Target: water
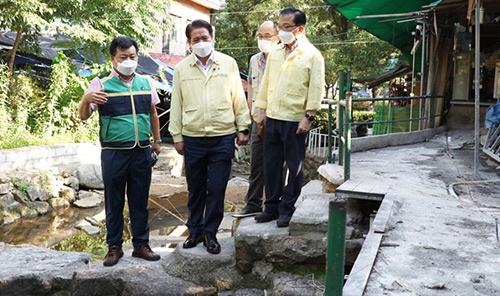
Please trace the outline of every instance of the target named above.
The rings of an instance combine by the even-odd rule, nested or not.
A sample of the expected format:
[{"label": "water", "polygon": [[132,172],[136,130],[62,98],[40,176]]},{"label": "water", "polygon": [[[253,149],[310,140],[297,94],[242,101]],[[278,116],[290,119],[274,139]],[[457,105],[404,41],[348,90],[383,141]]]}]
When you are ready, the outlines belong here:
[{"label": "water", "polygon": [[[103,210],[103,206],[90,209],[81,209],[73,206],[66,209],[54,210],[44,215],[41,215],[34,218],[24,218],[16,220],[15,222],[7,225],[0,226],[0,241],[9,244],[17,245],[24,244],[29,244],[42,247],[49,247],[75,234],[79,230],[74,227],[86,217],[95,215],[99,213]],[[175,226],[184,225],[188,215],[187,204],[187,192],[180,192],[174,194],[167,198],[160,198],[156,196],[151,196],[149,204],[149,220],[151,232],[160,235],[165,235],[170,233]]]}]

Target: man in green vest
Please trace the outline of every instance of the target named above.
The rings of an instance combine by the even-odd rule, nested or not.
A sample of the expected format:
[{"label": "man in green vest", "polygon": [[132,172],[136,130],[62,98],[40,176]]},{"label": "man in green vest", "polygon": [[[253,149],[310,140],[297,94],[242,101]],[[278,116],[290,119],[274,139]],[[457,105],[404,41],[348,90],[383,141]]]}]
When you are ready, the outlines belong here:
[{"label": "man in green vest", "polygon": [[[82,120],[88,119],[97,107],[99,115],[100,127],[101,159],[102,174],[104,187],[108,252],[104,259],[103,266],[114,266],[123,255],[122,245],[123,241],[122,235],[124,226],[123,213],[126,193],[129,208],[133,248],[132,256],[151,261],[159,260],[160,256],[152,251],[149,245],[148,201],[152,170],[152,153],[160,154],[161,144],[158,115],[155,106],[160,102],[151,78],[135,73],[138,57],[138,45],[136,41],[125,35],[114,39],[110,45],[110,53],[113,70],[92,80],[79,106],[79,115]],[[151,134],[153,139],[151,144]]]}]

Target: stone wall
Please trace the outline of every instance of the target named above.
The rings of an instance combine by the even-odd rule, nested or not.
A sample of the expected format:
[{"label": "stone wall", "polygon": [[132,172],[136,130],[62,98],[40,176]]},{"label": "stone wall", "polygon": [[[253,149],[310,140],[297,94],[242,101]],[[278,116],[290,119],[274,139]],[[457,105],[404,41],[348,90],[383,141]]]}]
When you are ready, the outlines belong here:
[{"label": "stone wall", "polygon": [[78,144],[65,144],[49,146],[34,146],[12,149],[0,150],[0,172],[7,172],[19,169],[31,169],[47,167],[71,163],[77,163],[85,160],[85,163],[90,163],[99,162],[100,156],[100,148],[98,145],[87,143],[80,143]]}]

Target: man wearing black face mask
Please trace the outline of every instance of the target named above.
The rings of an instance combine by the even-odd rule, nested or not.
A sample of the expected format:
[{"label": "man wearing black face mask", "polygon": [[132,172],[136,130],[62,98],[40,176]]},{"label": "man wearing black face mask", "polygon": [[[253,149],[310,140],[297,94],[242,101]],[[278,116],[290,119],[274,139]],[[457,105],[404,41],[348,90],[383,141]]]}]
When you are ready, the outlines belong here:
[{"label": "man wearing black face mask", "polygon": [[189,230],[189,235],[182,248],[194,248],[202,241],[209,253],[218,254],[222,249],[215,235],[223,219],[225,192],[231,171],[231,165],[235,149],[235,139],[240,146],[248,143],[250,116],[239,74],[238,66],[233,58],[213,50],[213,30],[211,25],[203,20],[195,20],[186,27],[186,37],[194,52],[177,65],[174,72],[169,131],[174,140],[175,149],[180,155],[184,155],[185,171],[189,194],[188,199],[189,218],[186,224]]},{"label": "man wearing black face mask", "polygon": [[[103,262],[105,266],[114,266],[123,255],[122,245],[123,241],[122,236],[124,224],[123,213],[126,192],[129,208],[132,233],[132,241],[134,249],[132,256],[151,261],[159,260],[160,256],[154,253],[149,246],[148,201],[152,169],[152,152],[160,153],[160,138],[159,123],[155,105],[159,103],[158,95],[151,79],[136,73],[138,46],[136,41],[126,36],[114,38],[110,45],[111,61],[113,65],[113,70],[92,80],[79,106],[79,115],[82,120],[89,119],[96,107],[99,112],[102,174],[104,187],[108,252]],[[152,134],[154,143],[149,142]]]}]

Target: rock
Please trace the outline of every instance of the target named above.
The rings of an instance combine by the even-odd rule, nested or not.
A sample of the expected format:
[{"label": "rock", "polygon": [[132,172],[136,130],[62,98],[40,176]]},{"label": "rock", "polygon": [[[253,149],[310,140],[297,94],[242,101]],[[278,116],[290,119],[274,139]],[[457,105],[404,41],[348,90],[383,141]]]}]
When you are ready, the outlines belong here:
[{"label": "rock", "polygon": [[29,218],[33,218],[37,216],[38,216],[38,212],[36,208],[25,206],[27,205],[23,205],[21,211],[21,216],[24,217]]},{"label": "rock", "polygon": [[46,201],[50,198],[50,194],[44,189],[40,187],[36,186],[30,186],[27,190],[27,192],[28,196],[31,201]]},{"label": "rock", "polygon": [[90,223],[86,221],[82,221],[76,225],[75,228],[79,229],[85,232],[90,235],[99,235],[100,233],[100,228],[95,226]]},{"label": "rock", "polygon": [[80,183],[79,179],[73,176],[71,176],[67,178],[66,182],[64,182],[64,185],[66,185],[74,189],[75,190],[79,190],[79,187]]},{"label": "rock", "polygon": [[16,220],[22,217],[20,212],[16,212],[4,211],[3,214],[3,222],[2,220],[3,225],[9,224],[14,222]]},{"label": "rock", "polygon": [[68,295],[80,296],[95,295],[161,296],[176,295],[196,295],[205,296],[217,294],[216,288],[206,285],[199,285],[168,274],[165,268],[166,256],[159,261],[151,262],[132,257],[127,252],[116,266],[103,268],[102,261],[91,261],[88,254],[77,252],[64,252],[29,246],[24,247],[7,245],[0,243],[0,266],[10,267],[0,269],[1,295],[35,295],[39,296]]},{"label": "rock", "polygon": [[99,194],[92,192],[87,191],[83,192],[80,192],[80,199],[74,202],[73,205],[74,205],[81,208],[91,208],[96,207],[100,205],[102,200],[101,199]]},{"label": "rock", "polygon": [[7,183],[0,183],[0,195],[2,194],[6,194],[11,190],[12,186],[10,182],[5,182]]},{"label": "rock", "polygon": [[65,200],[69,203],[73,203],[75,201],[76,197],[76,191],[74,188],[63,185],[63,186],[60,187],[59,192],[59,197],[64,199]]},{"label": "rock", "polygon": [[9,193],[2,195],[0,195],[0,207],[1,209],[5,209],[9,208],[10,205],[16,202],[17,202],[14,197],[14,196],[10,191]]},{"label": "rock", "polygon": [[235,244],[236,252],[235,256],[237,260],[252,261],[256,261],[263,260],[270,263],[275,263],[283,265],[306,264],[312,264],[325,261],[324,257],[326,252],[326,236],[320,237],[294,236],[289,236],[289,228],[278,228],[275,221],[256,224],[254,220],[246,218],[241,221],[235,235]]},{"label": "rock", "polygon": [[66,199],[58,197],[59,198],[52,198],[48,200],[49,205],[53,208],[65,208],[70,206],[70,204]]},{"label": "rock", "polygon": [[51,208],[49,204],[46,202],[36,201],[28,204],[27,204],[28,206],[33,208],[37,211],[39,215],[43,215],[49,212]]},{"label": "rock", "polygon": [[26,193],[17,189],[15,189],[10,192],[13,194],[15,200],[21,203],[25,203],[29,202],[29,199]]},{"label": "rock", "polygon": [[104,189],[104,186],[102,178],[102,174],[100,165],[96,164],[84,164],[79,166],[77,170],[77,176],[79,180],[79,185],[84,188],[93,189]]},{"label": "rock", "polygon": [[206,248],[201,245],[190,249],[184,249],[180,247],[176,248],[173,254],[174,260],[168,263],[166,268],[171,275],[189,280],[199,284],[207,284],[213,286],[219,290],[229,290],[233,288],[235,284],[239,284],[243,278],[235,272],[234,243],[231,238],[219,238],[218,240],[221,245],[221,253],[215,256],[207,253]]},{"label": "rock", "polygon": [[228,186],[247,186],[249,185],[249,181],[248,180],[241,177],[234,177],[228,181]]},{"label": "rock", "polygon": [[11,178],[5,173],[0,173],[0,183],[7,183],[11,182]]}]

